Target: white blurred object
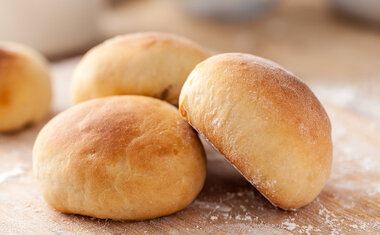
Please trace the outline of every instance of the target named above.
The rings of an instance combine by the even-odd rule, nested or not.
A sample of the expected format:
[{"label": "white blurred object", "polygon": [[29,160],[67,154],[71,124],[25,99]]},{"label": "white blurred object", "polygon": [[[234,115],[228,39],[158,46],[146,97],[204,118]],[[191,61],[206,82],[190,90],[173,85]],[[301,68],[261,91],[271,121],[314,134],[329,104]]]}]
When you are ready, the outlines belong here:
[{"label": "white blurred object", "polygon": [[197,15],[206,16],[218,19],[224,21],[242,21],[254,19],[263,15],[273,8],[277,0],[185,0],[184,2],[186,10]]},{"label": "white blurred object", "polygon": [[375,23],[380,24],[380,0],[332,0],[333,6],[339,11],[347,15],[353,16],[354,17],[358,19],[364,20]]},{"label": "white blurred object", "polygon": [[103,0],[0,0],[0,40],[14,41],[26,44],[36,49],[50,57],[55,57],[65,55],[79,51],[95,41],[98,36],[97,20],[100,12],[103,6]]}]

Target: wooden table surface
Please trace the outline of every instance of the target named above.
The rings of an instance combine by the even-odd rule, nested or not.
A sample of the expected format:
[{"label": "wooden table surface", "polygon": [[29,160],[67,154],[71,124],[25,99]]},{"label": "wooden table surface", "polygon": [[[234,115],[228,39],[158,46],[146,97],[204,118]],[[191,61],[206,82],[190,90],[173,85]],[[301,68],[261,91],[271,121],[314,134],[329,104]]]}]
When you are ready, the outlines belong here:
[{"label": "wooden table surface", "polygon": [[[169,9],[159,24],[147,19],[131,23],[129,19],[141,17],[131,14],[124,16],[125,9],[118,9],[117,14],[104,20],[105,34],[111,35],[121,32],[135,31],[149,24],[154,26],[145,30],[156,29],[178,32],[194,39],[216,51],[243,51],[258,54],[279,62],[305,79],[323,103],[332,121],[334,149],[334,158],[331,178],[318,198],[309,205],[295,212],[289,212],[274,208],[233,168],[221,156],[206,145],[208,164],[206,184],[197,199],[186,209],[173,215],[148,221],[134,222],[125,222],[97,219],[76,215],[68,215],[60,213],[49,207],[42,198],[32,174],[32,151],[33,143],[38,132],[47,121],[55,115],[71,106],[69,95],[69,84],[72,71],[79,58],[70,59],[54,63],[52,67],[54,94],[54,100],[51,114],[42,122],[15,133],[0,136],[0,234],[113,234],[117,233],[140,234],[299,234],[380,234],[380,48],[380,32],[375,29],[355,25],[351,27],[341,20],[331,16],[324,3],[302,3],[298,5],[294,1],[288,0],[269,18],[262,20],[261,24],[255,23],[248,25],[235,27],[229,26],[224,28],[212,23],[197,27],[197,22],[190,22]],[[167,21],[172,21],[176,17],[178,23],[162,25]],[[165,4],[158,6],[156,0],[148,3],[163,8]],[[133,12],[138,12],[140,5],[136,5]],[[311,11],[311,6],[317,6],[316,11]],[[214,29],[207,36],[206,32],[210,28]]]}]

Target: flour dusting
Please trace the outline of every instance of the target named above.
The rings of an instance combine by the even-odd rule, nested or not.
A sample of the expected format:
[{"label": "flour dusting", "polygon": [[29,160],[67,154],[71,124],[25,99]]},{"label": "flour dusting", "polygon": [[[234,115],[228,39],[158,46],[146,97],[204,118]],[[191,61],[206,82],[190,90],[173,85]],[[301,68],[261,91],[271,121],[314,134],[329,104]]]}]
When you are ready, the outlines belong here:
[{"label": "flour dusting", "polygon": [[298,225],[294,223],[287,222],[283,222],[282,224],[287,230],[291,231],[298,227]]},{"label": "flour dusting", "polygon": [[212,216],[209,218],[213,221],[218,220],[218,217],[216,216]]},{"label": "flour dusting", "polygon": [[13,169],[9,171],[3,172],[0,173],[0,183],[2,183],[6,181],[11,178],[16,177],[24,173],[24,170],[20,167],[17,167],[13,168]]}]

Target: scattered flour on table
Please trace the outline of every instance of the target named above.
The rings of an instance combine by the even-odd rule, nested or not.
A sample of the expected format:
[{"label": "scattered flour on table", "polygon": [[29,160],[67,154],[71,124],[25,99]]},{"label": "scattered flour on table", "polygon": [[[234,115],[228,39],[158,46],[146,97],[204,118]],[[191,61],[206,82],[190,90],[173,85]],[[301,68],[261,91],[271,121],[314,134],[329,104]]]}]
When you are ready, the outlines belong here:
[{"label": "scattered flour on table", "polygon": [[322,85],[313,84],[312,87],[317,96],[325,99],[334,104],[347,108],[354,110],[359,113],[377,118],[380,118],[380,101],[378,96],[379,92],[378,83],[372,86],[364,85],[361,83],[357,84],[353,84],[347,85],[338,84],[334,85],[330,84],[328,86]]},{"label": "scattered flour on table", "polygon": [[2,183],[6,181],[11,178],[18,176],[24,173],[24,170],[20,167],[16,167],[11,170],[3,172],[0,172],[0,183]]},{"label": "scattered flour on table", "polygon": [[[276,228],[275,226],[263,224],[254,224],[239,223],[235,224],[223,224],[217,225],[217,231],[220,229],[219,233],[215,231],[215,226],[214,228],[210,227],[206,228],[201,232],[198,230],[194,230],[194,234],[229,234],[233,234],[250,235],[254,234],[267,235],[287,235],[292,233],[282,230],[284,229]],[[228,233],[226,233],[226,231],[231,231]]]},{"label": "scattered flour on table", "polygon": [[303,226],[300,228],[304,229],[305,233],[308,235],[312,234],[309,232],[316,231],[317,233],[317,230],[313,230],[313,226],[309,225],[307,226]]},{"label": "scattered flour on table", "polygon": [[219,218],[216,216],[212,216],[209,218],[213,221],[217,220]]},{"label": "scattered flour on table", "polygon": [[294,223],[288,222],[283,222],[282,224],[287,230],[291,231],[298,227],[298,225]]},{"label": "scattered flour on table", "polygon": [[235,218],[236,220],[247,221],[252,221],[252,217],[248,215],[240,216],[242,215],[236,215]]}]

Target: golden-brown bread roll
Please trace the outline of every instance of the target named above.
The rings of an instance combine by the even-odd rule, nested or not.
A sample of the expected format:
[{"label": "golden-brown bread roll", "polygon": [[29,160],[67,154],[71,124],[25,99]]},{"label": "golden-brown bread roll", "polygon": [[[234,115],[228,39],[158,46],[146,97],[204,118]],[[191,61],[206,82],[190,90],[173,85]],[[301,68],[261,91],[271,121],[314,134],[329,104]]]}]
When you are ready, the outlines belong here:
[{"label": "golden-brown bread roll", "polygon": [[284,209],[297,209],[309,203],[318,195],[328,179],[330,173],[332,158],[331,128],[329,119],[323,107],[309,88],[292,74],[271,61],[248,54],[231,53],[213,56],[196,66],[188,78],[182,89],[179,101],[181,115],[202,134],[273,204]]},{"label": "golden-brown bread roll", "polygon": [[33,161],[34,171],[44,198],[51,206],[62,212],[79,214],[101,218],[106,218],[118,220],[143,220],[171,214],[184,208],[191,203],[203,187],[206,171],[206,162],[204,150],[195,132],[180,116],[176,108],[168,103],[153,98],[141,96],[121,96],[97,99],[79,104],[63,112],[50,121],[40,132],[35,143],[33,151]]},{"label": "golden-brown bread roll", "polygon": [[51,97],[51,88],[49,71],[47,61],[36,51],[28,47],[19,44],[7,42],[0,42],[0,132],[8,132],[17,130],[30,123],[35,123],[44,117],[50,109]]},{"label": "golden-brown bread roll", "polygon": [[100,97],[116,95],[141,95],[155,97],[177,105],[180,91],[188,75],[197,64],[208,57],[208,53],[195,43],[187,39],[177,36],[169,34],[147,32],[149,33],[139,33],[120,36],[110,39],[90,50],[80,62],[73,74],[71,91],[74,104],[91,99]]}]

